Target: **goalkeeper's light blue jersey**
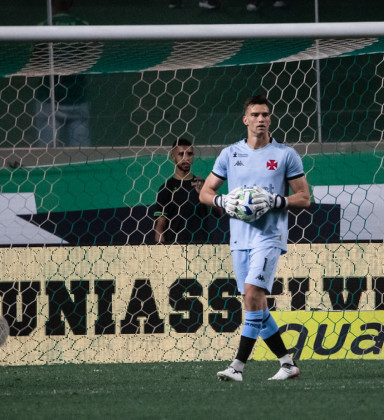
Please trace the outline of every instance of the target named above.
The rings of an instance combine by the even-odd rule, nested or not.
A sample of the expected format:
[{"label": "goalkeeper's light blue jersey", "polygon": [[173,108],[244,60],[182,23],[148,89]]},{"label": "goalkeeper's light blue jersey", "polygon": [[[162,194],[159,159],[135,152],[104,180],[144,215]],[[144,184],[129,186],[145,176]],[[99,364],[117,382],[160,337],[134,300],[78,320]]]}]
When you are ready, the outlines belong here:
[{"label": "goalkeeper's light blue jersey", "polygon": [[[228,179],[228,190],[231,191],[237,187],[251,188],[255,186],[261,187],[271,193],[287,196],[289,189],[288,181],[304,175],[302,160],[294,149],[283,144],[277,143],[274,139],[266,146],[260,149],[253,149],[248,146],[245,139],[223,149],[215,162],[212,173],[222,179]],[[285,253],[287,249],[288,229],[288,214],[287,210],[272,209],[253,223],[247,223],[236,219],[230,218],[230,246],[232,250],[263,248],[271,246],[278,247]]]}]

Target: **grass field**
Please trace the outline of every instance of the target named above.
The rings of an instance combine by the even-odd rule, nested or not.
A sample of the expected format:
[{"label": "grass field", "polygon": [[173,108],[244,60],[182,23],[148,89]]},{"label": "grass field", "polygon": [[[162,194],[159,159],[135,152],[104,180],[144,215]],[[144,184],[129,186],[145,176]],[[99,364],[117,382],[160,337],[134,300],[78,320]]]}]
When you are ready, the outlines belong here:
[{"label": "grass field", "polygon": [[145,364],[32,366],[28,367],[0,367],[0,418],[4,420],[23,419],[177,419],[265,419],[383,419],[383,408],[384,370],[382,361],[300,361],[301,376],[294,380],[281,382],[265,380],[277,371],[278,362],[248,362],[243,383],[218,382],[215,373],[227,364],[220,362],[161,363]]}]

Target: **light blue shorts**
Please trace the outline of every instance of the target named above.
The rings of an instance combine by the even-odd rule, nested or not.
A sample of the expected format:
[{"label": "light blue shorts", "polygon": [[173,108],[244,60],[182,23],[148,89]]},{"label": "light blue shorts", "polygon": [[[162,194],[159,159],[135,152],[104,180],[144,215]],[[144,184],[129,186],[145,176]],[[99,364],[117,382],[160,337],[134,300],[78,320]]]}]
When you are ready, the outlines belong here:
[{"label": "light blue shorts", "polygon": [[237,250],[233,250],[232,253],[233,266],[239,292],[244,295],[244,287],[245,283],[251,284],[265,289],[270,293],[271,293],[279,258],[281,254],[281,248],[270,247],[263,249]]}]

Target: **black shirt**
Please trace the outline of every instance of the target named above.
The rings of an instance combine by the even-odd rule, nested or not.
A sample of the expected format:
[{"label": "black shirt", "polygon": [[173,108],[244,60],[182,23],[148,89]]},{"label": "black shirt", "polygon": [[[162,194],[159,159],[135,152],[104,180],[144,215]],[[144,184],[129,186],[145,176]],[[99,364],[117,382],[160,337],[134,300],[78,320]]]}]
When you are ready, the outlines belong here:
[{"label": "black shirt", "polygon": [[165,182],[160,188],[157,195],[157,200],[154,213],[155,218],[162,216],[168,218],[168,226],[164,232],[165,244],[172,244],[206,243],[208,236],[208,232],[203,228],[209,212],[207,206],[199,202],[199,195],[192,183],[195,178],[188,180],[179,180],[172,177]]}]

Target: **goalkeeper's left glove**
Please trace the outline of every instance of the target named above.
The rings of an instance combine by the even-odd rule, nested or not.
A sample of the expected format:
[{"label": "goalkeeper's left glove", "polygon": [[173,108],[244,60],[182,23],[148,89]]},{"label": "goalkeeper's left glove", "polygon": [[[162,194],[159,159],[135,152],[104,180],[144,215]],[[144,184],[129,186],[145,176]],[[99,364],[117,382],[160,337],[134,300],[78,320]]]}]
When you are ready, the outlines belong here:
[{"label": "goalkeeper's left glove", "polygon": [[236,208],[238,201],[239,195],[240,195],[242,191],[242,187],[237,187],[230,192],[226,195],[218,195],[214,196],[213,201],[213,206],[223,208],[230,217],[237,217]]},{"label": "goalkeeper's left glove", "polygon": [[263,214],[265,214],[268,210],[273,209],[284,209],[288,206],[288,202],[287,198],[278,194],[272,194],[260,187],[253,187],[254,192],[252,196],[252,204],[255,205],[256,209],[260,208],[264,210]]}]

